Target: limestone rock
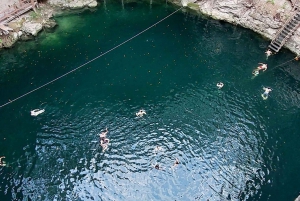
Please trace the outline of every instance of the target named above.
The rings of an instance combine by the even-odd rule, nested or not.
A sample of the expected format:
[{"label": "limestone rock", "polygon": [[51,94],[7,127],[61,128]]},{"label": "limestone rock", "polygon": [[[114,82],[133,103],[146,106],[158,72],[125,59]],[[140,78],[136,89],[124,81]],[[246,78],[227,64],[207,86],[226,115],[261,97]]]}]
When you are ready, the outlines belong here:
[{"label": "limestone rock", "polygon": [[92,3],[88,4],[88,7],[92,8],[97,6],[98,5],[97,1],[93,1]]},{"label": "limestone rock", "polygon": [[23,34],[23,32],[21,31],[18,32],[18,37],[20,38]]},{"label": "limestone rock", "polygon": [[72,1],[74,2],[70,2],[68,5],[68,7],[73,9],[76,8],[83,8],[85,6],[82,1]]},{"label": "limestone rock", "polygon": [[16,33],[13,34],[8,36],[2,41],[2,46],[6,48],[12,47],[14,44],[18,39],[17,37],[16,39],[14,34]]},{"label": "limestone rock", "polygon": [[[275,3],[268,3],[268,1],[239,0],[216,0],[212,1],[206,0],[198,0],[191,6],[189,8],[211,17],[218,20],[222,20],[248,28],[258,33],[271,40],[276,34],[279,29],[280,29],[291,14],[292,9],[292,5],[290,1],[286,0],[276,0]],[[285,46],[295,53],[300,54],[300,31],[297,31],[287,42]],[[173,0],[174,4],[179,4],[181,0]],[[191,1],[189,0],[182,0],[184,1]],[[197,6],[193,6],[196,4]]]},{"label": "limestone rock", "polygon": [[11,35],[13,35],[13,39],[16,40],[19,38],[18,34],[19,33],[15,32]]},{"label": "limestone rock", "polygon": [[34,36],[36,36],[38,32],[42,30],[42,26],[43,27],[41,23],[32,22],[28,21],[29,22],[24,22],[22,27],[21,30],[28,34],[30,34]]},{"label": "limestone rock", "polygon": [[54,28],[57,24],[54,20],[48,19],[50,20],[43,21],[43,27],[47,28],[48,29]]},{"label": "limestone rock", "polygon": [[97,0],[48,0],[48,3],[51,5],[67,8],[73,9],[77,9],[82,8],[87,6],[88,7],[96,7],[97,5]]}]

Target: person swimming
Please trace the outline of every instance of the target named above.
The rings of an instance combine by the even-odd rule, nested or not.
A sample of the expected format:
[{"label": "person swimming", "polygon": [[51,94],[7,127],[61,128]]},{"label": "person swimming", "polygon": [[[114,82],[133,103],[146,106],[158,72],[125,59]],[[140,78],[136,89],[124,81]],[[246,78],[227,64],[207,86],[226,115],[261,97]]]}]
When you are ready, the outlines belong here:
[{"label": "person swimming", "polygon": [[267,87],[263,87],[264,93],[262,95],[263,100],[266,100],[267,99],[269,94],[272,90],[271,88]]},{"label": "person swimming", "polygon": [[141,110],[138,112],[136,114],[137,117],[141,117],[145,114],[146,114],[145,110],[141,109],[143,110]]},{"label": "person swimming", "polygon": [[251,73],[255,76],[259,75],[259,70],[256,69]]},{"label": "person swimming", "polygon": [[101,139],[101,143],[100,141],[101,145],[109,144],[107,143],[109,143],[109,139],[108,138],[105,138]]},{"label": "person swimming", "polygon": [[6,163],[1,159],[5,158],[5,156],[1,156],[3,157],[0,157],[0,166],[6,166]]},{"label": "person swimming", "polygon": [[162,147],[157,145],[154,149],[154,153],[155,152],[163,151],[163,148]]},{"label": "person swimming", "polygon": [[218,88],[219,89],[223,88],[224,84],[222,82],[218,82],[220,83],[216,83],[218,84],[216,85]]},{"label": "person swimming", "polygon": [[108,147],[109,141],[109,140],[110,139],[106,138],[107,132],[108,134],[108,130],[106,127],[106,130],[101,133],[100,135],[99,133],[100,140],[100,144],[103,149],[104,152]]},{"label": "person swimming", "polygon": [[261,69],[263,72],[267,70],[267,64],[260,63],[259,62],[260,66],[258,66],[256,70],[260,71]]},{"label": "person swimming", "polygon": [[108,132],[108,131],[107,127],[106,130],[100,134],[99,133],[100,138],[105,138]]},{"label": "person swimming", "polygon": [[157,164],[153,167],[158,170],[160,169],[160,168],[159,164]]},{"label": "person swimming", "polygon": [[33,109],[35,110],[31,110],[31,116],[37,116],[45,111],[44,109],[40,110],[41,109]]},{"label": "person swimming", "polygon": [[104,151],[108,148],[109,140],[108,138],[103,138],[100,140],[100,144],[103,150]]},{"label": "person swimming", "polygon": [[173,166],[174,167],[175,167],[180,163],[178,158],[176,158],[174,163]]},{"label": "person swimming", "polygon": [[267,57],[267,58],[272,55],[272,52],[269,48],[265,53]]}]

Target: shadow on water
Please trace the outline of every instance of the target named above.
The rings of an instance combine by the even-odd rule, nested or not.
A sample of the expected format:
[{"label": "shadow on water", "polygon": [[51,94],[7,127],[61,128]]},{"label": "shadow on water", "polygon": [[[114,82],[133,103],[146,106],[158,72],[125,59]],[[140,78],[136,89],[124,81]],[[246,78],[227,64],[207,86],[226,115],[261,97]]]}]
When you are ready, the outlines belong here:
[{"label": "shadow on water", "polygon": [[[0,200],[231,200],[291,200],[296,197],[298,176],[292,176],[299,166],[296,144],[299,139],[299,96],[297,72],[298,63],[292,62],[285,66],[268,71],[251,80],[251,74],[258,62],[266,62],[264,52],[268,43],[249,30],[182,12],[174,15],[136,38],[77,71],[1,109],[0,134],[0,153],[6,156],[7,167],[0,168]],[[173,7],[155,3],[151,5],[139,2],[125,3],[107,1],[93,13],[86,11],[82,13],[56,18],[59,25],[54,33],[40,35],[37,40],[18,45],[14,48],[1,53],[0,96],[1,104],[51,80],[95,57],[133,36],[174,11]],[[284,50],[275,57],[270,57],[267,62],[270,68],[290,59],[293,55]],[[107,127],[110,132],[106,135],[110,140],[108,149],[103,152],[97,135]],[[262,86],[268,86],[274,89],[267,100],[261,100]],[[35,117],[30,117],[30,110],[37,108],[45,109],[45,113]],[[147,114],[141,118],[136,117],[135,113],[144,108]],[[224,88],[217,90],[216,82],[224,82]],[[181,162],[174,167],[176,157]],[[161,170],[153,168],[158,163]]]}]

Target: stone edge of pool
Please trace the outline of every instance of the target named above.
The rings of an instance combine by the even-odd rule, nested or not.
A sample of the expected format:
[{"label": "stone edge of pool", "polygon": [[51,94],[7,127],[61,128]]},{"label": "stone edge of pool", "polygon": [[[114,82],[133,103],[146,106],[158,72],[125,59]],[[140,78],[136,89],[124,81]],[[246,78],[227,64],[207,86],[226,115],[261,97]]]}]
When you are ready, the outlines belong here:
[{"label": "stone edge of pool", "polygon": [[[272,40],[278,31],[289,17],[294,7],[294,0],[270,0],[266,1],[248,0],[216,0],[212,1],[204,0],[169,0],[167,1],[179,6],[185,4],[187,12],[196,12],[205,15],[214,19],[224,21],[247,28],[256,32],[264,37],[268,40]],[[13,46],[16,41],[21,40],[27,40],[36,36],[41,30],[54,28],[56,24],[52,17],[59,14],[76,10],[89,9],[99,6],[98,0],[47,0],[45,4],[40,2],[36,13],[31,11],[10,22],[8,26],[13,29],[9,34],[0,36],[0,48],[8,48]],[[293,35],[289,39],[284,46],[286,48],[298,55],[300,54],[300,31],[298,28]],[[9,2],[12,4],[16,2],[9,0],[3,0],[1,6],[3,9],[9,6]]]}]

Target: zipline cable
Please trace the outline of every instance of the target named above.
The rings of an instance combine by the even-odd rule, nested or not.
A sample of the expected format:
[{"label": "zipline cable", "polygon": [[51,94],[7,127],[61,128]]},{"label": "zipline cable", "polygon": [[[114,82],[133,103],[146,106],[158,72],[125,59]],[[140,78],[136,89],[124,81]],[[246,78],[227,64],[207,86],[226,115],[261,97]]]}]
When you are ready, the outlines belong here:
[{"label": "zipline cable", "polygon": [[290,62],[294,60],[296,60],[297,56],[296,58],[294,58],[283,63],[276,66],[271,69],[270,70],[270,71],[285,64]]},{"label": "zipline cable", "polygon": [[150,29],[158,24],[171,16],[185,7],[181,7],[175,11],[157,22],[144,30],[135,35],[128,39],[123,42],[100,55],[83,64],[68,72],[46,83],[24,94],[0,106],[0,108],[1,108],[16,101],[17,100],[26,96],[48,85],[60,79],[77,70],[94,61],[112,51],[128,42],[133,39]]}]

